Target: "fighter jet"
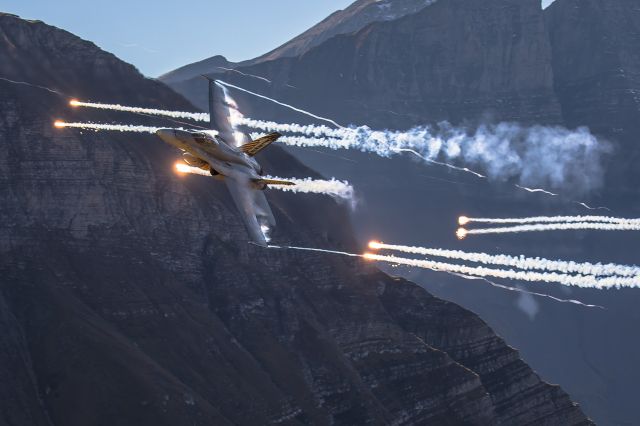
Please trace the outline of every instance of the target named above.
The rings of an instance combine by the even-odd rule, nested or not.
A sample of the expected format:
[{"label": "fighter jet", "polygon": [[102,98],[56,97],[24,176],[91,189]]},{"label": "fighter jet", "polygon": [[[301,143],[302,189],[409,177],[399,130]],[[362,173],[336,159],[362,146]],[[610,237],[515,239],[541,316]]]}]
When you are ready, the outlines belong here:
[{"label": "fighter jet", "polygon": [[156,133],[162,140],[183,152],[183,161],[190,166],[206,170],[214,177],[224,181],[246,226],[251,242],[263,246],[267,246],[269,230],[275,226],[275,220],[263,191],[269,184],[286,185],[295,185],[288,181],[268,179],[263,177],[263,169],[253,157],[280,137],[280,133],[272,133],[253,141],[233,123],[235,118],[240,115],[237,106],[228,93],[226,88],[207,76],[203,76],[209,81],[209,110],[211,131],[203,130],[182,130],[169,128],[159,129]]}]

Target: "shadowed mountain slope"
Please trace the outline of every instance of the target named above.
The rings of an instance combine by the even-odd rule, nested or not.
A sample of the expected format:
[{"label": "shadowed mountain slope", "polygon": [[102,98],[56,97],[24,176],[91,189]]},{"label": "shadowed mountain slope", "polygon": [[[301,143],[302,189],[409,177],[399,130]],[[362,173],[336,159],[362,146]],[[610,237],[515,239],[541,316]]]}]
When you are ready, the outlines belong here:
[{"label": "shadowed mountain slope", "polygon": [[[93,45],[57,28],[0,14],[0,78],[0,98],[0,323],[5,331],[0,335],[0,425],[27,425],[326,424],[590,424],[586,417],[559,387],[546,384],[476,315],[436,298],[410,282],[391,278],[358,259],[259,248],[248,244],[245,231],[223,186],[200,176],[178,176],[171,171],[178,154],[151,135],[52,129],[53,119],[171,125],[175,123],[140,116],[68,109],[69,97],[180,110],[191,109],[189,103],[162,84],[144,78],[135,69]],[[356,250],[345,207],[328,198],[270,192],[268,196],[279,224],[275,237],[277,243]],[[318,176],[276,146],[259,157],[266,170],[285,176]]]}]

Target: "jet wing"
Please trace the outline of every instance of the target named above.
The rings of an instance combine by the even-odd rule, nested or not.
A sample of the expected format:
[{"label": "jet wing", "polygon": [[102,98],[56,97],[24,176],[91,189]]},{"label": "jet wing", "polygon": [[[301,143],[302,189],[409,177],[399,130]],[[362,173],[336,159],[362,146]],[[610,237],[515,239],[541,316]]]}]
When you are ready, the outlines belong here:
[{"label": "jet wing", "polygon": [[264,193],[254,188],[249,179],[235,178],[226,177],[224,181],[226,182],[228,190],[244,222],[251,241],[262,246],[267,246],[268,238],[265,234],[275,225],[275,220]]},{"label": "jet wing", "polygon": [[219,136],[229,145],[238,147],[250,142],[252,140],[238,128],[238,120],[244,118],[235,101],[231,96],[226,87],[209,78],[209,100],[210,122],[211,128],[219,132]]}]

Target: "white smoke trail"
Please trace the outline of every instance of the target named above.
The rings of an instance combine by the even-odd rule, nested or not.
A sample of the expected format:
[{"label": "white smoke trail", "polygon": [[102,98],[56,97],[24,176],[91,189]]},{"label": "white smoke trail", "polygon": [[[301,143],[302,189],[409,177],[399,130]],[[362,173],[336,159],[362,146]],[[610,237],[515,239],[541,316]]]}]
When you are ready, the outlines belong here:
[{"label": "white smoke trail", "polygon": [[287,192],[300,193],[315,193],[328,195],[338,199],[352,201],[354,196],[354,188],[346,181],[341,181],[334,178],[330,180],[317,180],[310,178],[301,179],[293,178],[284,178],[267,176],[264,178],[268,179],[283,180],[295,183],[295,185],[290,186],[269,184],[269,187]]},{"label": "white smoke trail", "polygon": [[[218,80],[221,85],[234,88],[277,103],[317,119],[328,121],[339,128],[333,129],[325,126],[286,124],[240,117],[234,124],[242,125],[260,130],[302,134],[306,139],[292,136],[288,143],[300,146],[322,146],[332,149],[353,149],[374,153],[383,157],[389,157],[400,152],[411,152],[427,161],[475,174],[480,178],[484,175],[464,167],[453,166],[441,160],[460,161],[483,168],[489,178],[501,180],[519,178],[520,188],[532,192],[543,192],[553,195],[550,191],[528,187],[532,185],[556,188],[571,184],[575,192],[584,192],[600,184],[603,172],[600,162],[600,154],[608,151],[608,145],[600,143],[585,127],[573,131],[559,127],[547,127],[541,126],[523,127],[514,123],[502,123],[495,125],[483,125],[474,130],[457,127],[445,122],[432,126],[419,126],[405,131],[373,130],[366,126],[345,128],[330,120],[273,99]],[[73,105],[190,119],[208,122],[208,114],[123,106],[115,104],[103,104],[73,101]]]},{"label": "white smoke trail", "polygon": [[[317,180],[310,178],[301,179],[293,178],[283,178],[279,177],[265,176],[264,179],[285,180],[296,184],[291,186],[285,185],[269,184],[269,188],[275,189],[287,192],[300,193],[309,193],[324,194],[340,200],[352,200],[354,196],[354,188],[346,181],[340,181],[333,178],[330,180]],[[210,177],[212,176],[208,171],[197,167],[193,167],[180,162],[175,165],[176,170],[181,173],[193,174]]]},{"label": "white smoke trail", "polygon": [[287,124],[279,123],[271,121],[259,120],[249,118],[245,118],[239,123],[248,127],[268,132],[301,133],[310,137],[328,137],[343,138],[352,134],[356,131],[350,128],[340,128],[336,129],[323,125],[303,125],[295,123]]},{"label": "white smoke trail", "polygon": [[551,192],[541,188],[530,188],[519,185],[516,184],[515,186],[520,189],[524,190],[531,193],[543,193],[552,196],[558,196],[559,194]]},{"label": "white smoke trail", "polygon": [[242,75],[245,76],[251,77],[262,80],[268,83],[272,83],[272,81],[264,77],[252,74],[245,73],[235,69],[218,66],[215,68],[221,69],[227,71],[234,72]]},{"label": "white smoke trail", "polygon": [[635,288],[640,287],[640,277],[633,278],[627,277],[610,277],[600,278],[592,276],[577,276],[555,273],[542,273],[526,271],[518,271],[475,267],[425,260],[403,258],[395,256],[386,256],[369,253],[361,254],[355,254],[346,252],[311,248],[287,246],[269,246],[269,248],[289,249],[336,254],[401,265],[411,266],[443,272],[459,274],[481,278],[490,277],[516,280],[530,282],[539,282],[556,283],[568,286],[575,286],[585,288],[603,289],[629,287]]},{"label": "white smoke trail", "polygon": [[[286,135],[279,138],[276,142],[291,146],[306,147],[323,147],[335,150],[340,149],[347,149],[351,148],[348,141],[342,139],[332,138],[325,138],[321,139],[312,137],[300,136],[288,136]],[[260,133],[253,132],[249,134],[253,140],[266,135]]]},{"label": "white smoke trail", "polygon": [[618,288],[626,287],[635,288],[640,287],[640,277],[624,277],[612,276],[601,278],[590,275],[572,275],[557,273],[542,272],[520,271],[486,268],[487,267],[470,266],[425,260],[401,258],[396,256],[390,256],[367,253],[362,256],[367,259],[440,271],[480,277],[489,277],[516,280],[530,282],[539,282],[556,283],[568,286],[599,289]]},{"label": "white smoke trail", "polygon": [[607,207],[601,206],[596,207],[592,207],[583,202],[575,201],[573,202],[589,210],[604,210],[610,211],[612,210]]},{"label": "white smoke trail", "polygon": [[363,257],[363,255],[350,253],[341,251],[337,251],[324,249],[312,248],[303,247],[289,246],[285,246],[269,245],[268,248],[281,249],[288,249],[302,251],[307,251],[324,253],[341,255],[351,257]]},{"label": "white smoke trail", "polygon": [[394,151],[399,152],[408,152],[413,154],[427,162],[443,166],[450,168],[454,170],[461,171],[475,175],[476,177],[484,179],[486,176],[479,173],[468,168],[464,167],[460,167],[450,164],[433,160],[426,157],[420,154],[413,149],[403,148],[399,148]]},{"label": "white smoke trail", "polygon": [[206,113],[199,113],[179,111],[174,111],[148,108],[124,106],[119,104],[108,104],[89,102],[84,102],[74,99],[69,102],[70,105],[74,107],[84,107],[107,110],[137,113],[176,118],[191,119],[197,121],[209,122],[209,115]]},{"label": "white smoke trail", "polygon": [[[549,295],[543,293],[533,292],[521,289],[498,284],[483,277],[478,277],[445,271],[446,273],[460,277],[469,280],[482,280],[497,288],[528,294],[541,297],[549,298],[555,301],[563,303],[570,303],[592,308],[598,308],[605,309],[602,306],[586,304],[580,301],[571,299],[562,299]],[[289,249],[303,251],[318,252],[322,253],[342,255],[350,257],[364,257],[364,255],[356,254],[340,251],[302,247],[269,245],[268,248],[281,249]]]},{"label": "white smoke trail", "polygon": [[605,309],[604,307],[599,305],[587,304],[578,300],[572,299],[564,299],[558,298],[554,296],[542,293],[528,291],[521,288],[513,287],[508,286],[496,283],[486,278],[481,277],[477,277],[454,273],[449,273],[451,274],[467,280],[476,280],[483,281],[489,284],[494,287],[505,290],[510,291],[527,294],[534,296],[548,298],[555,301],[562,303],[567,303],[574,304],[589,308],[594,308]]},{"label": "white smoke trail", "polygon": [[539,270],[564,273],[565,274],[575,274],[599,276],[619,276],[640,277],[640,267],[616,264],[595,264],[587,262],[582,263],[570,261],[552,260],[541,258],[530,258],[522,256],[494,255],[478,252],[467,252],[456,250],[449,250],[386,244],[381,242],[373,241],[368,244],[371,249],[378,250],[388,250],[416,254],[468,261],[482,264],[513,267],[524,270]]},{"label": "white smoke trail", "polygon": [[465,229],[461,227],[458,231],[458,235],[461,239],[470,234],[472,235],[510,233],[537,232],[572,230],[589,230],[612,231],[640,231],[640,224],[597,223],[587,222],[580,222],[578,223],[561,223],[543,224],[523,225],[495,228]]},{"label": "white smoke trail", "polygon": [[269,101],[285,107],[295,111],[309,116],[316,119],[328,122],[338,127],[343,127],[337,123],[333,120],[323,117],[316,115],[312,113],[282,102],[266,96],[261,94],[259,94],[229,83],[227,83],[221,80],[215,80],[220,84],[245,92],[252,95]]},{"label": "white smoke trail", "polygon": [[604,216],[539,216],[519,218],[478,218],[461,216],[458,221],[460,225],[465,225],[468,223],[480,223],[503,224],[525,224],[548,223],[573,223],[582,222],[605,223],[624,224],[635,225],[640,224],[640,219],[636,218],[620,218]]},{"label": "white smoke trail", "polygon": [[[608,150],[608,145],[600,143],[585,127],[572,131],[559,127],[545,127],[541,126],[523,127],[513,123],[502,123],[495,125],[483,125],[472,131],[445,123],[434,126],[419,126],[406,131],[373,130],[366,126],[348,128],[330,129],[325,126],[304,126],[247,119],[243,124],[266,131],[295,132],[314,139],[298,140],[291,143],[300,146],[324,146],[331,149],[355,149],[376,154],[383,157],[389,157],[400,152],[410,152],[425,160],[472,173],[479,177],[487,177],[497,180],[519,179],[519,187],[530,192],[542,192],[552,195],[556,194],[545,189],[531,188],[535,185],[554,188],[572,185],[574,192],[585,192],[601,183],[603,172],[600,162],[600,155]],[[482,168],[487,173],[481,174],[468,168],[450,165],[450,161],[462,161]],[[339,143],[335,139],[343,139]]]},{"label": "white smoke trail", "polygon": [[19,81],[8,79],[9,78],[0,77],[0,80],[8,82],[13,84],[20,85],[24,85],[40,89],[45,90],[54,94],[65,96],[67,96],[60,91],[53,89],[47,87],[23,81]]},{"label": "white smoke trail", "polygon": [[123,124],[112,124],[90,123],[72,123],[60,121],[55,121],[54,126],[58,128],[76,128],[99,131],[99,130],[127,132],[149,133],[153,133],[162,128],[156,127]]}]

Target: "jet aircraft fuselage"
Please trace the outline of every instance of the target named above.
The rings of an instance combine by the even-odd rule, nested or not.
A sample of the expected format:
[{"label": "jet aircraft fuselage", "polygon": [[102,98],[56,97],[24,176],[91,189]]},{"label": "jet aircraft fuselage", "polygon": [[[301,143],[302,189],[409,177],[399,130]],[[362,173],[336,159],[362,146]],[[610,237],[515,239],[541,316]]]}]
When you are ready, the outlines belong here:
[{"label": "jet aircraft fuselage", "polygon": [[264,189],[265,185],[256,184],[261,180],[262,169],[256,160],[237,148],[228,144],[212,132],[200,131],[189,131],[167,128],[169,129],[159,129],[156,133],[163,141],[183,151],[183,160],[191,166],[210,171],[213,176],[222,178],[226,177],[247,179],[252,182],[256,183],[255,188]]}]

